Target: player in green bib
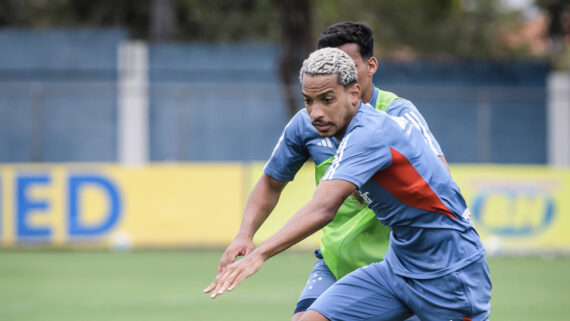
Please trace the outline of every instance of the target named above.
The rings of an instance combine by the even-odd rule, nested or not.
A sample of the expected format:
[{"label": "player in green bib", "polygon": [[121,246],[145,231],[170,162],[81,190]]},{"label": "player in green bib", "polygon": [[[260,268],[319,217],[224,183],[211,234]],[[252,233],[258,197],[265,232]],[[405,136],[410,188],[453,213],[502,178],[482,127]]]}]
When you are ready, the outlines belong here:
[{"label": "player in green bib", "polygon": [[[334,137],[328,138],[321,137],[312,124],[306,109],[302,109],[288,123],[264,169],[264,173],[251,193],[245,208],[241,227],[234,241],[228,247],[221,258],[218,268],[218,274],[239,256],[248,254],[254,249],[253,236],[277,204],[281,192],[288,182],[293,180],[296,173],[307,160],[312,159],[315,163],[315,177],[317,185],[331,163],[339,143]],[[295,309],[293,320],[298,320],[319,295],[340,278],[356,269],[382,260],[387,250],[390,229],[379,222],[375,215],[359,196],[352,195],[342,204],[333,221],[323,228],[320,248],[315,253],[317,260]],[[393,116],[405,117],[421,131],[431,150],[445,162],[442,151],[429,129],[423,117],[412,103],[390,92],[380,90],[373,85],[372,78],[378,67],[378,61],[373,55],[373,38],[371,28],[363,23],[343,22],[331,26],[324,30],[318,41],[318,48],[336,47],[346,52],[355,61],[358,81],[362,89],[361,100]]]}]

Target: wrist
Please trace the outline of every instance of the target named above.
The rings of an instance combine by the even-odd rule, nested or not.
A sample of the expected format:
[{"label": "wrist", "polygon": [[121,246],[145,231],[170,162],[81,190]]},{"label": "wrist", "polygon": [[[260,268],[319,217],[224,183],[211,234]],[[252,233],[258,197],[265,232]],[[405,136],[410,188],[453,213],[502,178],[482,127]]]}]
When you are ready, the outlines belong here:
[{"label": "wrist", "polygon": [[264,262],[268,260],[268,259],[272,257],[271,253],[269,251],[266,246],[260,245],[262,246],[257,247],[251,254],[252,254]]},{"label": "wrist", "polygon": [[253,233],[247,232],[241,232],[241,231],[236,235],[235,240],[245,240],[252,241],[253,239]]}]

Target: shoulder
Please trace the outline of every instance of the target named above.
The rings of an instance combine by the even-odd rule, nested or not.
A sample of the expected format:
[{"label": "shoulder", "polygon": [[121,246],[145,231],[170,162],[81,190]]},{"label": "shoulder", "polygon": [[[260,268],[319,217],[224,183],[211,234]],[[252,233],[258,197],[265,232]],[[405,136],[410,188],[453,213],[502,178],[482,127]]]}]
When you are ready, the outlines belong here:
[{"label": "shoulder", "polygon": [[373,129],[369,126],[365,126],[365,124],[383,121],[381,120],[386,117],[386,113],[375,109],[370,104],[366,103],[362,103],[359,108],[354,118],[355,125],[354,128],[355,129],[363,127]]},{"label": "shoulder", "polygon": [[288,127],[295,126],[293,127],[298,127],[305,126],[308,122],[310,125],[310,118],[306,110],[307,109],[301,109],[292,117],[287,126]]},{"label": "shoulder", "polygon": [[347,136],[350,135],[350,143],[364,144],[369,146],[381,141],[377,138],[382,136],[393,121],[387,113],[375,109],[371,106],[367,104],[362,104],[355,117],[355,122],[353,127],[347,132]]},{"label": "shoulder", "polygon": [[292,135],[297,136],[302,136],[306,135],[310,132],[312,127],[309,115],[305,109],[301,109],[293,116],[285,128],[285,133],[287,137]]},{"label": "shoulder", "polygon": [[419,112],[415,105],[409,100],[402,98],[397,98],[392,101],[386,110],[386,114],[387,113],[393,116],[400,116],[408,112],[412,112],[419,113]]},{"label": "shoulder", "polygon": [[394,100],[399,98],[395,93],[379,89],[379,88],[375,87],[374,94],[375,104],[373,107],[378,110],[385,111],[388,107]]},{"label": "shoulder", "polygon": [[376,109],[384,111],[392,116],[400,116],[407,112],[413,111],[418,112],[416,107],[410,100],[403,98],[392,92],[379,89],[380,88],[375,87],[377,93],[377,104]]}]

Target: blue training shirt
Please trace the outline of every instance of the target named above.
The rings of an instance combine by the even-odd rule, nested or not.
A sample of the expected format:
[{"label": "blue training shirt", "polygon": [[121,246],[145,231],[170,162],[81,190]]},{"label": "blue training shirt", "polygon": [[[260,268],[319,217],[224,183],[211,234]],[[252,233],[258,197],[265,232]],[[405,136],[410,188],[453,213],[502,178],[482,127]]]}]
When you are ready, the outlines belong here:
[{"label": "blue training shirt", "polygon": [[[324,161],[334,156],[339,144],[339,142],[333,137],[327,138],[321,137],[311,123],[310,117],[304,107],[292,118],[283,131],[281,136],[264,168],[264,173],[280,181],[292,181],[298,171],[307,160],[312,157],[316,164],[320,164]],[[386,113],[395,116],[402,116],[409,120],[419,129],[433,153],[439,155],[443,155],[441,148],[437,141],[430,131],[428,126],[424,118],[414,105],[408,100],[401,98],[396,98],[387,106]],[[375,87],[371,98],[370,105],[375,106],[379,93],[379,89]]]},{"label": "blue training shirt", "polygon": [[434,153],[422,130],[409,117],[396,117],[377,111],[367,104],[361,104],[355,116],[350,123],[335,155],[334,160],[322,180],[342,179],[350,182],[357,186],[362,196],[382,223],[392,228],[389,250],[384,258],[397,275],[418,279],[427,279],[439,277],[459,269],[480,258],[485,254],[482,243],[469,218],[469,211],[458,187],[443,164]]}]

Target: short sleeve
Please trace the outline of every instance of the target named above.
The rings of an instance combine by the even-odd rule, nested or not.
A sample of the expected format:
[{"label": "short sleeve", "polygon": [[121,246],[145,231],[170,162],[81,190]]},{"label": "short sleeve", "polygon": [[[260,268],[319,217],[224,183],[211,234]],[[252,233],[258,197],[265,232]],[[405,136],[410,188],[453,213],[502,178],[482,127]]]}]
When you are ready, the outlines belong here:
[{"label": "short sleeve", "polygon": [[299,170],[310,156],[304,143],[303,132],[304,121],[302,116],[302,110],[294,116],[284,129],[269,159],[264,168],[264,173],[280,181],[292,181]]},{"label": "short sleeve", "polygon": [[359,188],[377,172],[388,167],[391,163],[392,159],[389,147],[382,139],[378,139],[380,135],[368,132],[363,126],[355,129],[344,137],[340,143],[334,158],[333,163],[329,168],[322,180],[330,180],[339,179],[351,182]]},{"label": "short sleeve", "polygon": [[417,108],[409,101],[404,99],[397,99],[391,103],[396,106],[389,106],[387,110],[388,113],[394,116],[404,117],[419,130],[423,137],[425,141],[433,152],[438,156],[444,156],[443,152],[440,146],[435,137],[430,130],[428,125],[424,118]]}]

